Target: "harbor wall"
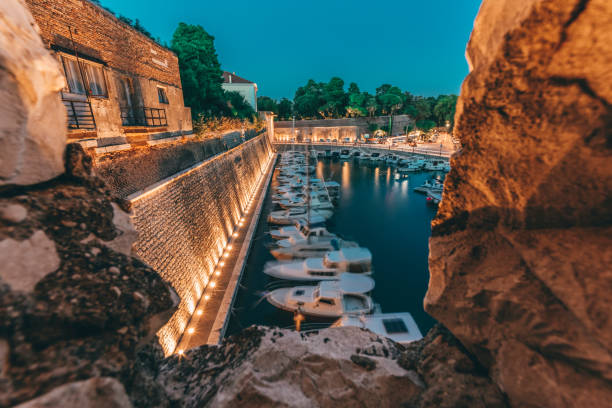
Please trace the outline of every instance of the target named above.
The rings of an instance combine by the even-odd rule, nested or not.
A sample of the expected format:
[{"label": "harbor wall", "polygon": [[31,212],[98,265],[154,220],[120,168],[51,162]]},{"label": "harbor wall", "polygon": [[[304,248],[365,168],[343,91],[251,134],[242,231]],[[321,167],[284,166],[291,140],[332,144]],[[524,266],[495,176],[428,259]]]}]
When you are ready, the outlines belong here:
[{"label": "harbor wall", "polygon": [[[332,139],[330,140],[342,141],[346,138],[352,141],[363,139],[364,135],[374,133],[368,129],[370,125],[374,124],[380,127],[389,126],[389,116],[381,116],[377,117],[350,118],[317,120],[304,120],[294,121],[276,121],[274,131],[274,141],[289,141],[295,137],[296,141],[304,141],[309,138],[314,141]],[[405,134],[405,128],[414,126],[414,119],[408,115],[394,115],[391,135],[400,135]]]},{"label": "harbor wall", "polygon": [[135,253],[146,263],[158,271],[161,276],[173,286],[181,299],[177,311],[158,332],[159,340],[166,354],[172,353],[190,318],[200,297],[203,293],[226,244],[243,214],[250,197],[273,155],[267,134],[263,134],[228,151],[189,168],[144,190],[134,193],[128,197],[132,207],[132,220],[139,234],[134,247]]}]

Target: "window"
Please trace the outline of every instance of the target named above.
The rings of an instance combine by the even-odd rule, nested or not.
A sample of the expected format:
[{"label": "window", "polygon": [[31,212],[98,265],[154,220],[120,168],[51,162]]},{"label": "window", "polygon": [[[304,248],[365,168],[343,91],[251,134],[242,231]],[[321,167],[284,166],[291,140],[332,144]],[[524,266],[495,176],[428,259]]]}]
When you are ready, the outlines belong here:
[{"label": "window", "polygon": [[157,88],[158,92],[158,96],[159,102],[165,104],[169,104],[168,98],[167,97],[166,92],[164,88],[159,87]]},{"label": "window", "polygon": [[305,293],[305,291],[300,289],[294,291],[294,296],[303,296]]},{"label": "window", "polygon": [[387,333],[391,334],[398,333],[408,333],[408,329],[405,324],[405,323],[402,319],[398,318],[394,318],[390,319],[383,319],[383,324]]},{"label": "window", "polygon": [[85,89],[79,69],[76,60],[68,58],[62,57],[62,61],[64,68],[65,76],[67,81],[68,87],[68,91],[72,93],[79,94],[85,94]]},{"label": "window", "polygon": [[88,82],[89,89],[92,96],[100,96],[107,97],[107,92],[106,85],[103,72],[101,67],[86,63],[82,63],[87,82]]},{"label": "window", "polygon": [[333,299],[320,298],[322,299],[319,299],[319,302],[325,304],[332,305],[336,304],[335,303]]},{"label": "window", "polygon": [[106,83],[102,67],[88,62],[80,61],[81,68],[80,70],[76,58],[74,58],[62,55],[61,58],[68,87],[67,91],[71,93],[85,95],[88,88],[90,95],[105,97],[107,96],[107,90]]}]

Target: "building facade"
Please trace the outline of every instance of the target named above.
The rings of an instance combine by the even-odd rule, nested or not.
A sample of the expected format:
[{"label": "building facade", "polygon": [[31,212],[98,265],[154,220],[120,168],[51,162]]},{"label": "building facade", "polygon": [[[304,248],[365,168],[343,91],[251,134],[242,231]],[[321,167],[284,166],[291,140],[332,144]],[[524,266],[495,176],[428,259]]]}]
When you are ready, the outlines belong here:
[{"label": "building facade", "polygon": [[100,147],[112,145],[132,145],[162,138],[192,134],[191,110],[184,105],[178,61],[174,53],[118,19],[110,12],[87,0],[25,0],[40,29],[42,40],[59,62],[66,79],[66,86],[62,93],[62,98],[68,114],[69,141],[81,141],[91,147]]},{"label": "building facade", "polygon": [[339,142],[352,143],[358,141],[363,142],[372,137],[375,129],[384,128],[388,129],[391,124],[391,132],[386,132],[391,136],[405,135],[409,129],[413,128],[415,123],[412,117],[408,115],[394,115],[392,119],[388,116],[313,120],[279,121],[275,122],[274,136],[274,140],[279,141],[290,141],[294,139],[298,141],[325,142]]},{"label": "building facade", "polygon": [[229,92],[237,92],[242,95],[247,102],[251,105],[257,113],[257,84],[253,82],[240,77],[233,73],[228,72],[224,70],[223,75],[224,81],[222,85],[223,89]]}]

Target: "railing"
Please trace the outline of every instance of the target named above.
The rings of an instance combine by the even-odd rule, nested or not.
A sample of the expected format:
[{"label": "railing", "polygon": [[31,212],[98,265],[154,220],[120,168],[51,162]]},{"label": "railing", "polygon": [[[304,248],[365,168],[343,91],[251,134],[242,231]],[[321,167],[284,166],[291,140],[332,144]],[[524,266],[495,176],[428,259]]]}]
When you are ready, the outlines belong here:
[{"label": "railing", "polygon": [[271,142],[278,145],[290,145],[313,146],[313,147],[320,146],[335,147],[340,148],[344,147],[353,148],[370,148],[375,149],[419,154],[423,155],[443,157],[450,157],[456,150],[450,150],[446,148],[441,148],[432,144],[425,146],[410,146],[406,144],[398,144],[392,145],[388,144],[368,143],[356,142],[352,141],[348,142],[296,142],[280,141],[276,140],[276,141]]},{"label": "railing", "polygon": [[67,110],[68,122],[68,129],[83,129],[92,130],[96,128],[96,125],[90,102],[82,101],[76,101],[62,100]]},{"label": "railing", "polygon": [[145,107],[139,108],[121,107],[121,117],[123,126],[133,126],[156,127],[160,127],[167,126],[166,110],[162,108],[155,108]]}]

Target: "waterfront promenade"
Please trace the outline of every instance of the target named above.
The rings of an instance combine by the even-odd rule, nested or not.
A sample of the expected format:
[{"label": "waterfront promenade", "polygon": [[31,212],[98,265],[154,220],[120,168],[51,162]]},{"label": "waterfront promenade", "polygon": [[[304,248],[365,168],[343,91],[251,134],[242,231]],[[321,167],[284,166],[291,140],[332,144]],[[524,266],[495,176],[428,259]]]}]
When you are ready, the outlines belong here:
[{"label": "waterfront promenade", "polygon": [[286,142],[274,141],[272,144],[286,146],[305,146],[310,145],[314,148],[319,150],[323,148],[327,149],[329,148],[337,150],[357,148],[364,149],[370,149],[382,151],[391,151],[401,153],[411,153],[430,156],[448,158],[458,150],[450,150],[444,146],[440,147],[440,144],[432,143],[428,143],[418,144],[415,148],[406,143],[386,144],[378,144],[354,142],[344,143],[316,142],[307,143],[303,142]]}]

